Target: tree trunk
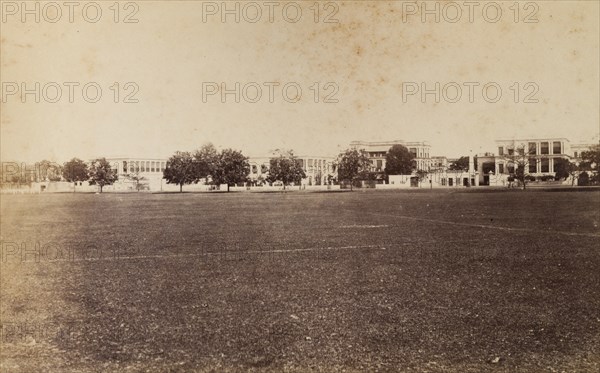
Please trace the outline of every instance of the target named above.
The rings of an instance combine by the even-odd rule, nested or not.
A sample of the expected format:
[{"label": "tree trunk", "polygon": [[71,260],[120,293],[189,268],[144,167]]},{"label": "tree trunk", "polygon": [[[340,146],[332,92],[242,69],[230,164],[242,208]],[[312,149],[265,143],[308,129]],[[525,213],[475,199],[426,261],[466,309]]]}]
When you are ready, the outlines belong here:
[{"label": "tree trunk", "polygon": [[104,186],[100,185],[100,193],[102,193],[103,189],[103,187]]},{"label": "tree trunk", "polygon": [[182,188],[183,184],[181,182],[180,187],[180,194],[182,192]]},{"label": "tree trunk", "polygon": [[230,190],[230,186],[228,182],[227,184],[227,192],[231,191]]}]

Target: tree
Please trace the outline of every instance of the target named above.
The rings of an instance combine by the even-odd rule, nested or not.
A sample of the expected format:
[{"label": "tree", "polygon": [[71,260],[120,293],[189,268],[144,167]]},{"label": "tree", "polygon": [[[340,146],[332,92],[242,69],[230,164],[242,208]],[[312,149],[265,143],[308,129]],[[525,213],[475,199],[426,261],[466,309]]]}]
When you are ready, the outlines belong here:
[{"label": "tree", "polygon": [[578,180],[578,186],[585,186],[589,185],[590,179],[590,177],[587,171],[584,171],[579,175]]},{"label": "tree", "polygon": [[419,184],[421,184],[423,180],[425,180],[428,174],[428,171],[419,169],[419,170],[416,171],[415,174],[418,179]]},{"label": "tree", "polygon": [[247,158],[239,151],[228,149],[224,149],[218,156],[216,164],[212,168],[211,176],[215,184],[227,184],[227,190],[229,193],[229,188],[231,184],[235,184],[247,181],[248,174],[250,173],[250,165]]},{"label": "tree", "polygon": [[4,180],[6,177],[6,181],[12,184],[17,184],[20,188],[22,184],[23,185],[31,186],[32,183],[35,176],[34,174],[29,174],[26,172],[21,172],[19,169],[19,172],[14,175],[11,176],[7,175],[3,176]]},{"label": "tree", "polygon": [[102,193],[104,185],[111,185],[118,180],[117,172],[105,158],[99,158],[92,161],[89,170],[89,185],[98,185],[100,188],[100,193]]},{"label": "tree", "polygon": [[385,173],[388,175],[407,175],[411,174],[416,167],[414,156],[405,146],[398,144],[392,146],[389,150],[386,155],[386,160]]},{"label": "tree", "polygon": [[87,164],[80,159],[74,158],[69,161],[65,163],[63,167],[62,172],[63,177],[66,181],[75,183],[84,181],[88,180],[88,169]]},{"label": "tree", "polygon": [[146,180],[146,178],[142,176],[141,176],[139,172],[132,172],[125,175],[125,177],[135,182],[136,191],[138,191],[138,192],[142,189],[144,185],[142,182]]},{"label": "tree", "polygon": [[285,190],[286,185],[292,183],[296,184],[300,183],[302,179],[306,177],[306,175],[303,169],[301,161],[294,156],[293,151],[281,151],[278,157],[270,159],[270,165],[267,180],[271,183],[277,181],[281,181]]},{"label": "tree", "polygon": [[43,160],[37,164],[38,168],[38,181],[61,181],[61,176],[63,172],[63,167],[59,164],[47,160]]},{"label": "tree", "polygon": [[580,169],[587,172],[589,178],[589,182],[596,183],[596,184],[600,182],[600,175],[599,171],[600,163],[600,144],[592,146],[588,151],[583,151],[581,154],[581,161],[579,165]]},{"label": "tree", "polygon": [[196,164],[190,152],[182,152],[178,151],[168,159],[165,170],[163,172],[163,178],[167,180],[167,184],[176,184],[180,186],[180,192],[182,192],[182,188],[184,184],[190,184],[197,181],[197,175]]},{"label": "tree", "polygon": [[212,143],[205,144],[193,154],[193,159],[195,163],[194,169],[195,175],[195,183],[205,178],[205,180],[214,173],[215,169],[220,161],[220,156],[216,149]]},{"label": "tree", "polygon": [[514,144],[512,148],[509,148],[507,154],[503,156],[507,163],[507,167],[513,167],[514,171],[511,176],[512,177],[521,183],[523,190],[526,190],[527,181],[531,175],[528,173],[530,164],[537,164],[535,149],[529,149],[528,145],[524,144]]},{"label": "tree", "polygon": [[351,191],[354,182],[357,180],[365,180],[368,178],[371,166],[371,162],[367,154],[364,150],[349,149],[339,154],[335,163],[338,173],[338,181],[347,180],[351,182]]},{"label": "tree", "polygon": [[592,146],[589,150],[581,152],[581,159],[582,159],[581,163],[584,168],[588,168],[597,171],[600,164],[600,144]]},{"label": "tree", "polygon": [[449,170],[456,171],[468,171],[469,169],[469,157],[467,156],[461,156],[461,157],[454,161],[449,164],[448,168]]},{"label": "tree", "polygon": [[573,186],[576,178],[578,177],[579,169],[577,165],[569,160],[564,158],[556,158],[554,165],[555,176],[555,180],[565,180],[569,177],[573,178],[572,179],[572,186]]}]

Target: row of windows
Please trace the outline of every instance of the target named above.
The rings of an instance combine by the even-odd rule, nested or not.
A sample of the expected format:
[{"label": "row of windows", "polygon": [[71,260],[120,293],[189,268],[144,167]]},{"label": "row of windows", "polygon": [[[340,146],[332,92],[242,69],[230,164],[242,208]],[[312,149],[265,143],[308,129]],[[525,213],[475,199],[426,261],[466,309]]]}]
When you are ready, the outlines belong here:
[{"label": "row of windows", "polygon": [[[528,155],[538,155],[537,143],[535,142],[529,142],[527,147]],[[552,154],[562,154],[562,143],[559,141],[554,141],[552,144]],[[546,155],[550,155],[549,148],[549,142],[540,142],[539,154]],[[508,155],[514,155],[515,151],[514,147],[507,147],[506,150]],[[498,149],[498,153],[500,156],[505,155],[504,151],[506,147],[500,146]],[[525,151],[525,148],[518,148],[517,151],[519,155],[524,155]]]},{"label": "row of windows", "polygon": [[409,152],[416,158],[429,158],[429,153],[428,153],[421,149],[421,151],[418,151],[417,148],[409,148]]},{"label": "row of windows", "polygon": [[[540,164],[540,173],[546,173],[550,172],[550,159],[546,158],[542,158],[538,160],[536,159],[530,159],[527,165],[529,173],[537,173],[537,165]],[[506,168],[508,173],[511,174],[515,172],[515,164],[507,164]],[[501,163],[498,166],[498,172],[502,175],[505,171],[505,165]],[[559,158],[554,158],[553,162],[555,169]]]},{"label": "row of windows", "polygon": [[[310,159],[306,162],[304,159],[300,159],[301,166],[304,170],[311,171],[315,169],[319,170],[323,169],[327,169],[330,167],[325,160]],[[268,166],[264,164],[259,167],[263,174],[268,172]],[[251,173],[256,174],[258,173],[258,168],[259,166],[255,165],[251,165]]]},{"label": "row of windows", "polygon": [[308,167],[315,167],[322,168],[326,167],[327,161],[318,159],[308,159],[307,162],[303,159],[300,159],[301,165],[304,169],[306,167],[306,163],[308,164]]},{"label": "row of windows", "polygon": [[[443,178],[441,180],[441,185],[444,186],[457,186],[461,185],[461,178],[457,177],[455,178],[447,178],[449,179]],[[467,186],[469,185],[469,179],[467,178],[462,178],[462,185]],[[470,183],[475,183],[474,179],[472,179]]]},{"label": "row of windows", "polygon": [[[429,158],[429,153],[422,149],[411,147],[412,148],[408,148],[409,152],[416,158]],[[372,158],[385,158],[387,154],[387,150],[383,152],[368,152],[369,157]]]},{"label": "row of windows", "polygon": [[128,162],[123,160],[123,169],[124,173],[133,172],[163,172],[166,167],[166,162],[154,161],[132,161]]}]

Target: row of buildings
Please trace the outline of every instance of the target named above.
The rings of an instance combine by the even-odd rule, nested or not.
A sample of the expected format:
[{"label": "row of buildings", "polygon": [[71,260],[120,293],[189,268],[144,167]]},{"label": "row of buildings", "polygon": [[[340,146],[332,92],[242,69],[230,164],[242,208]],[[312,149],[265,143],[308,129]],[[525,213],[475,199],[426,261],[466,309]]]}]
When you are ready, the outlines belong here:
[{"label": "row of buildings", "polygon": [[[406,141],[400,140],[380,142],[352,141],[349,148],[366,151],[371,162],[371,171],[376,174],[383,174],[386,164],[386,155],[391,147],[398,144],[405,146],[414,157],[416,169],[426,171],[419,179],[414,175],[390,175],[387,181],[388,187],[416,187],[420,186],[443,187],[472,186],[506,186],[510,177],[515,171],[514,156],[520,154],[528,159],[527,169],[528,175],[535,177],[554,176],[557,159],[568,159],[577,163],[582,152],[590,149],[594,144],[572,144],[567,138],[544,138],[542,139],[513,139],[496,141],[497,151],[480,154],[470,154],[470,160],[468,169],[450,170],[449,166],[457,159],[431,155],[431,145],[425,141]],[[109,158],[108,161],[115,165],[120,176],[135,172],[143,176],[150,190],[162,190],[169,189],[162,177],[167,159]],[[330,185],[336,178],[335,157],[319,155],[298,155],[307,177],[301,182],[305,185]],[[263,185],[268,174],[270,161],[274,154],[249,157],[250,169],[249,179],[252,185]],[[123,187],[128,189],[126,178],[122,178]],[[377,183],[387,184],[382,177]]]},{"label": "row of buildings", "polygon": [[[432,155],[430,143],[423,141],[418,142],[398,140],[394,141],[378,142],[355,141],[350,143],[350,148],[365,151],[371,162],[371,172],[379,176],[374,182],[379,187],[399,188],[406,187],[431,187],[492,186],[505,186],[510,184],[510,177],[515,171],[515,157],[528,159],[526,170],[530,177],[554,177],[556,165],[559,159],[567,159],[578,163],[582,152],[590,149],[594,144],[572,144],[567,138],[545,138],[543,139],[516,139],[496,141],[497,151],[480,154],[470,154],[468,166],[454,171],[449,167],[456,159]],[[120,178],[110,189],[125,190],[140,189],[140,181],[135,181],[130,178],[130,174],[137,174],[141,182],[142,189],[157,191],[176,190],[176,186],[167,184],[162,176],[167,164],[167,159],[153,158],[112,157],[107,159],[114,167]],[[306,175],[301,185],[330,185],[336,180],[335,157],[316,155],[299,155],[299,159]],[[414,157],[416,169],[424,171],[418,175],[391,175],[386,179],[383,175],[386,165],[386,155],[391,147],[398,144],[405,146]],[[253,186],[265,185],[269,170],[270,161],[276,154],[249,157],[250,171],[248,178]],[[199,185],[191,188],[204,189],[209,187]]]}]

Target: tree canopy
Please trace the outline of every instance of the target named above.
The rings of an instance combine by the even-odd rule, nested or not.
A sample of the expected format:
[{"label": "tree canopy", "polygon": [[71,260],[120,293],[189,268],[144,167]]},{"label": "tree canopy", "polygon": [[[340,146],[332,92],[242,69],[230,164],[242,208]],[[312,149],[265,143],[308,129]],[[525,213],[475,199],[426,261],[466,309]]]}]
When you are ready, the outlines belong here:
[{"label": "tree canopy", "polygon": [[353,182],[357,180],[367,180],[369,177],[371,166],[371,161],[370,161],[367,153],[363,150],[351,149],[347,149],[347,150],[339,154],[335,164],[338,171],[338,181],[347,180]]},{"label": "tree canopy", "polygon": [[193,157],[190,152],[184,152],[178,151],[168,159],[163,175],[168,184],[176,184],[180,186],[180,192],[182,192],[183,185],[192,183],[198,181],[197,167]]},{"label": "tree canopy", "polygon": [[503,156],[506,161],[507,166],[511,166],[514,167],[514,172],[511,176],[520,182],[524,191],[526,188],[527,181],[530,175],[528,172],[530,164],[533,162],[537,162],[534,149],[529,149],[528,145],[524,144],[516,144],[512,149],[513,151]]},{"label": "tree canopy", "polygon": [[581,161],[579,166],[582,171],[587,171],[588,178],[589,182],[596,184],[600,183],[600,175],[599,171],[600,165],[600,144],[592,146],[588,151],[583,151],[581,154]]},{"label": "tree canopy", "polygon": [[193,155],[195,178],[195,183],[203,179],[207,179],[207,178],[215,173],[215,169],[220,162],[220,155],[217,150],[212,143],[208,143],[203,145],[200,149],[196,150]]},{"label": "tree canopy", "polygon": [[462,156],[459,158],[451,162],[448,167],[449,170],[458,171],[467,171],[469,168],[469,157],[467,156]]},{"label": "tree canopy", "polygon": [[389,150],[386,155],[386,159],[385,172],[388,175],[407,175],[411,174],[416,167],[414,159],[414,155],[403,145],[398,144],[392,146]]},{"label": "tree canopy", "polygon": [[563,180],[574,174],[576,172],[577,168],[576,164],[567,159],[561,158],[557,158],[554,162],[555,180]]},{"label": "tree canopy", "polygon": [[103,187],[106,185],[112,185],[118,178],[117,172],[105,158],[99,158],[92,161],[90,165],[89,172],[89,181],[90,185],[98,185],[100,188],[100,193],[102,193]]},{"label": "tree canopy", "polygon": [[61,176],[63,172],[63,166],[54,162],[46,160],[42,160],[42,161],[38,163],[38,181],[61,181]]},{"label": "tree canopy", "polygon": [[88,168],[86,163],[80,159],[74,158],[69,161],[65,163],[62,170],[62,174],[64,179],[69,182],[80,182],[88,180]]},{"label": "tree canopy", "polygon": [[228,149],[224,149],[217,157],[214,165],[208,169],[212,169],[211,176],[215,184],[227,184],[227,189],[229,192],[229,186],[234,185],[241,182],[245,182],[250,172],[250,166],[247,158],[239,151]]},{"label": "tree canopy", "polygon": [[595,145],[588,150],[581,153],[581,161],[580,166],[584,169],[590,171],[598,171],[600,164],[600,145]]},{"label": "tree canopy", "polygon": [[282,181],[284,188],[291,183],[298,184],[300,183],[302,179],[306,177],[305,173],[302,166],[301,160],[296,158],[292,151],[281,151],[278,157],[272,158],[270,160],[270,165],[267,180],[268,182]]}]

